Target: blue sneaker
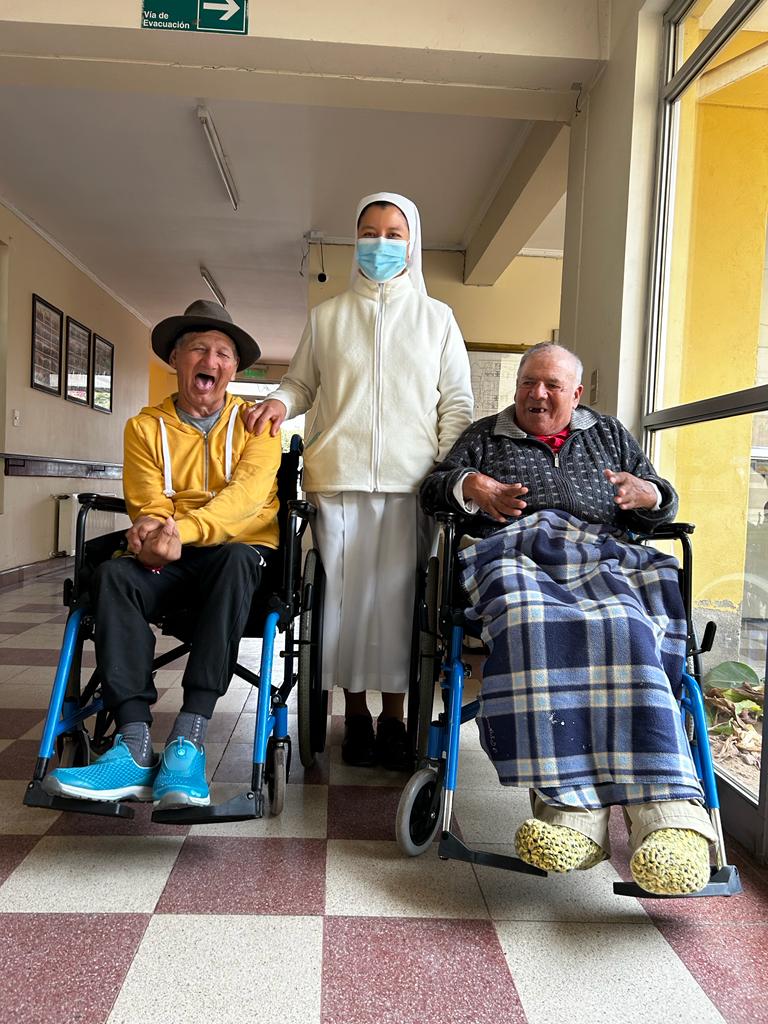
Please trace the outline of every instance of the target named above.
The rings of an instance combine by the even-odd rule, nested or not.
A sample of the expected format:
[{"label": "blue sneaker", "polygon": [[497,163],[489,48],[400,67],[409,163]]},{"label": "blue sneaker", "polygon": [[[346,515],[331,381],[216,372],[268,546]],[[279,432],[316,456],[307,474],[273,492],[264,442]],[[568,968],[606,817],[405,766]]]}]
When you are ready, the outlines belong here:
[{"label": "blue sneaker", "polygon": [[151,801],[153,794],[153,784],[158,768],[157,764],[150,767],[142,767],[135,762],[121,735],[117,733],[113,747],[88,766],[68,768],[56,768],[47,775],[43,782],[44,789],[51,795],[97,801],[115,802],[128,799]]},{"label": "blue sneaker", "polygon": [[154,783],[152,796],[155,806],[159,808],[170,808],[192,806],[207,806],[210,802],[209,788],[206,778],[205,751],[180,735],[175,740],[168,744],[164,750]]}]

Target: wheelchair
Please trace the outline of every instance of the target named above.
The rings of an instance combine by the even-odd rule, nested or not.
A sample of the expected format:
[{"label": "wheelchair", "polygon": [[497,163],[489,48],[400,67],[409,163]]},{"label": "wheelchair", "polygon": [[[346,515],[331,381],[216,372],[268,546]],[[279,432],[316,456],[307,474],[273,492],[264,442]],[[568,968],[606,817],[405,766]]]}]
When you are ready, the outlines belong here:
[{"label": "wheelchair", "polygon": [[[301,572],[302,537],[315,518],[315,507],[298,497],[301,473],[302,440],[294,435],[288,451],[283,453],[277,476],[280,546],[270,561],[254,599],[243,636],[263,638],[259,674],[237,663],[234,673],[258,689],[250,789],[217,806],[154,809],[152,821],[169,824],[202,824],[263,818],[267,802],[271,816],[282,813],[291,762],[287,701],[292,690],[297,689],[300,761],[307,768],[325,748],[328,712],[328,692],[321,687],[324,572],[317,548],[308,549]],[[23,797],[26,806],[133,819],[135,809],[128,803],[65,798],[47,793],[42,784],[55,753],[60,767],[84,766],[111,746],[115,726],[101,699],[98,667],[84,680],[83,645],[94,637],[95,626],[88,585],[95,568],[126,543],[122,531],[86,541],[87,516],[93,509],[125,514],[124,500],[95,494],[80,494],[73,579],[64,581],[64,603],[69,611],[33,777]],[[152,624],[180,643],[153,660],[153,673],[188,653],[194,644],[195,612],[179,607]],[[273,682],[277,632],[285,633],[282,682]]]},{"label": "wheelchair", "polygon": [[[459,522],[454,512],[437,513],[435,537],[425,571],[421,574],[412,654],[408,714],[415,770],[402,792],[396,819],[396,837],[400,850],[409,857],[425,853],[440,832],[438,855],[441,860],[455,859],[543,877],[548,873],[512,856],[468,847],[452,829],[452,813],[458,775],[460,726],[476,718],[480,701],[462,702],[466,668],[462,659],[466,637],[479,638],[479,626],[465,617],[466,596],[460,591],[456,569]],[[737,868],[727,860],[701,684],[702,675],[701,656],[712,648],[716,626],[709,621],[699,645],[692,622],[692,524],[674,523],[656,528],[652,533],[633,536],[632,540],[673,540],[681,543],[683,556],[679,577],[687,624],[687,649],[680,709],[717,841],[708,885],[690,896],[732,896],[742,891]],[[655,896],[633,882],[614,882],[614,894],[646,898],[691,898]],[[432,720],[435,685],[440,682],[443,710]]]}]

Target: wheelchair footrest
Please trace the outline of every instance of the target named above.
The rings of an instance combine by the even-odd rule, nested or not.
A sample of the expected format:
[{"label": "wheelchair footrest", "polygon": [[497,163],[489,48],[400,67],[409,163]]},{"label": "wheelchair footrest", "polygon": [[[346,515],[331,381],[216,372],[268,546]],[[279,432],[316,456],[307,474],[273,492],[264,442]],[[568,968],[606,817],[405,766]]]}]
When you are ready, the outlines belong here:
[{"label": "wheelchair footrest", "polygon": [[151,818],[154,823],[169,824],[210,824],[259,819],[264,816],[264,794],[257,794],[253,791],[248,791],[220,804],[207,806],[158,809],[153,811]]},{"label": "wheelchair footrest", "polygon": [[724,865],[719,869],[713,867],[709,883],[699,891],[681,896],[672,896],[649,893],[634,882],[616,882],[613,886],[614,894],[632,896],[645,899],[686,899],[703,897],[728,896],[738,895],[742,892],[742,888],[737,867],[733,865]]},{"label": "wheelchair footrest", "polygon": [[50,795],[44,790],[41,780],[34,780],[29,783],[23,802],[26,806],[62,811],[131,819],[135,816],[134,809],[126,803],[88,800]]},{"label": "wheelchair footrest", "polygon": [[526,863],[518,858],[484,851],[474,850],[468,847],[451,832],[443,832],[438,849],[438,856],[442,859],[455,859],[477,864],[499,868],[543,877],[547,877],[547,872]]}]

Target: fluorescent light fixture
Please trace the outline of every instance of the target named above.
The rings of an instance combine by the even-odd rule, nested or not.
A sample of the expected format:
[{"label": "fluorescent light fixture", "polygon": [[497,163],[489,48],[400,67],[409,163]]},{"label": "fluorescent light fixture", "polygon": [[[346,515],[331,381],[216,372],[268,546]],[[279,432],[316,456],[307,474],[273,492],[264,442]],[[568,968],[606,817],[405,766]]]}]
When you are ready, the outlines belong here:
[{"label": "fluorescent light fixture", "polygon": [[201,265],[199,269],[201,277],[219,303],[226,308],[226,298],[213,277],[206,267]]},{"label": "fluorescent light fixture", "polygon": [[211,150],[216,165],[234,210],[238,210],[239,196],[232,172],[229,166],[215,125],[207,108],[203,106],[198,106],[196,113]]}]

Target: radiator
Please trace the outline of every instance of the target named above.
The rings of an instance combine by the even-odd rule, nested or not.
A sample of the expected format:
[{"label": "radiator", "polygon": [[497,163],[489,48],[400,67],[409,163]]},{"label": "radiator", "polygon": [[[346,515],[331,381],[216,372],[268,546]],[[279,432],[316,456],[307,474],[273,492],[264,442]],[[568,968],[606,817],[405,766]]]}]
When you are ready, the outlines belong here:
[{"label": "radiator", "polygon": [[[81,507],[78,501],[78,493],[52,495],[54,506],[54,557],[74,556],[76,543],[76,528],[77,518]],[[130,524],[127,516],[99,510],[90,510],[86,525],[86,539],[123,529],[127,529]],[[105,493],[104,496],[116,497],[115,493]]]}]

